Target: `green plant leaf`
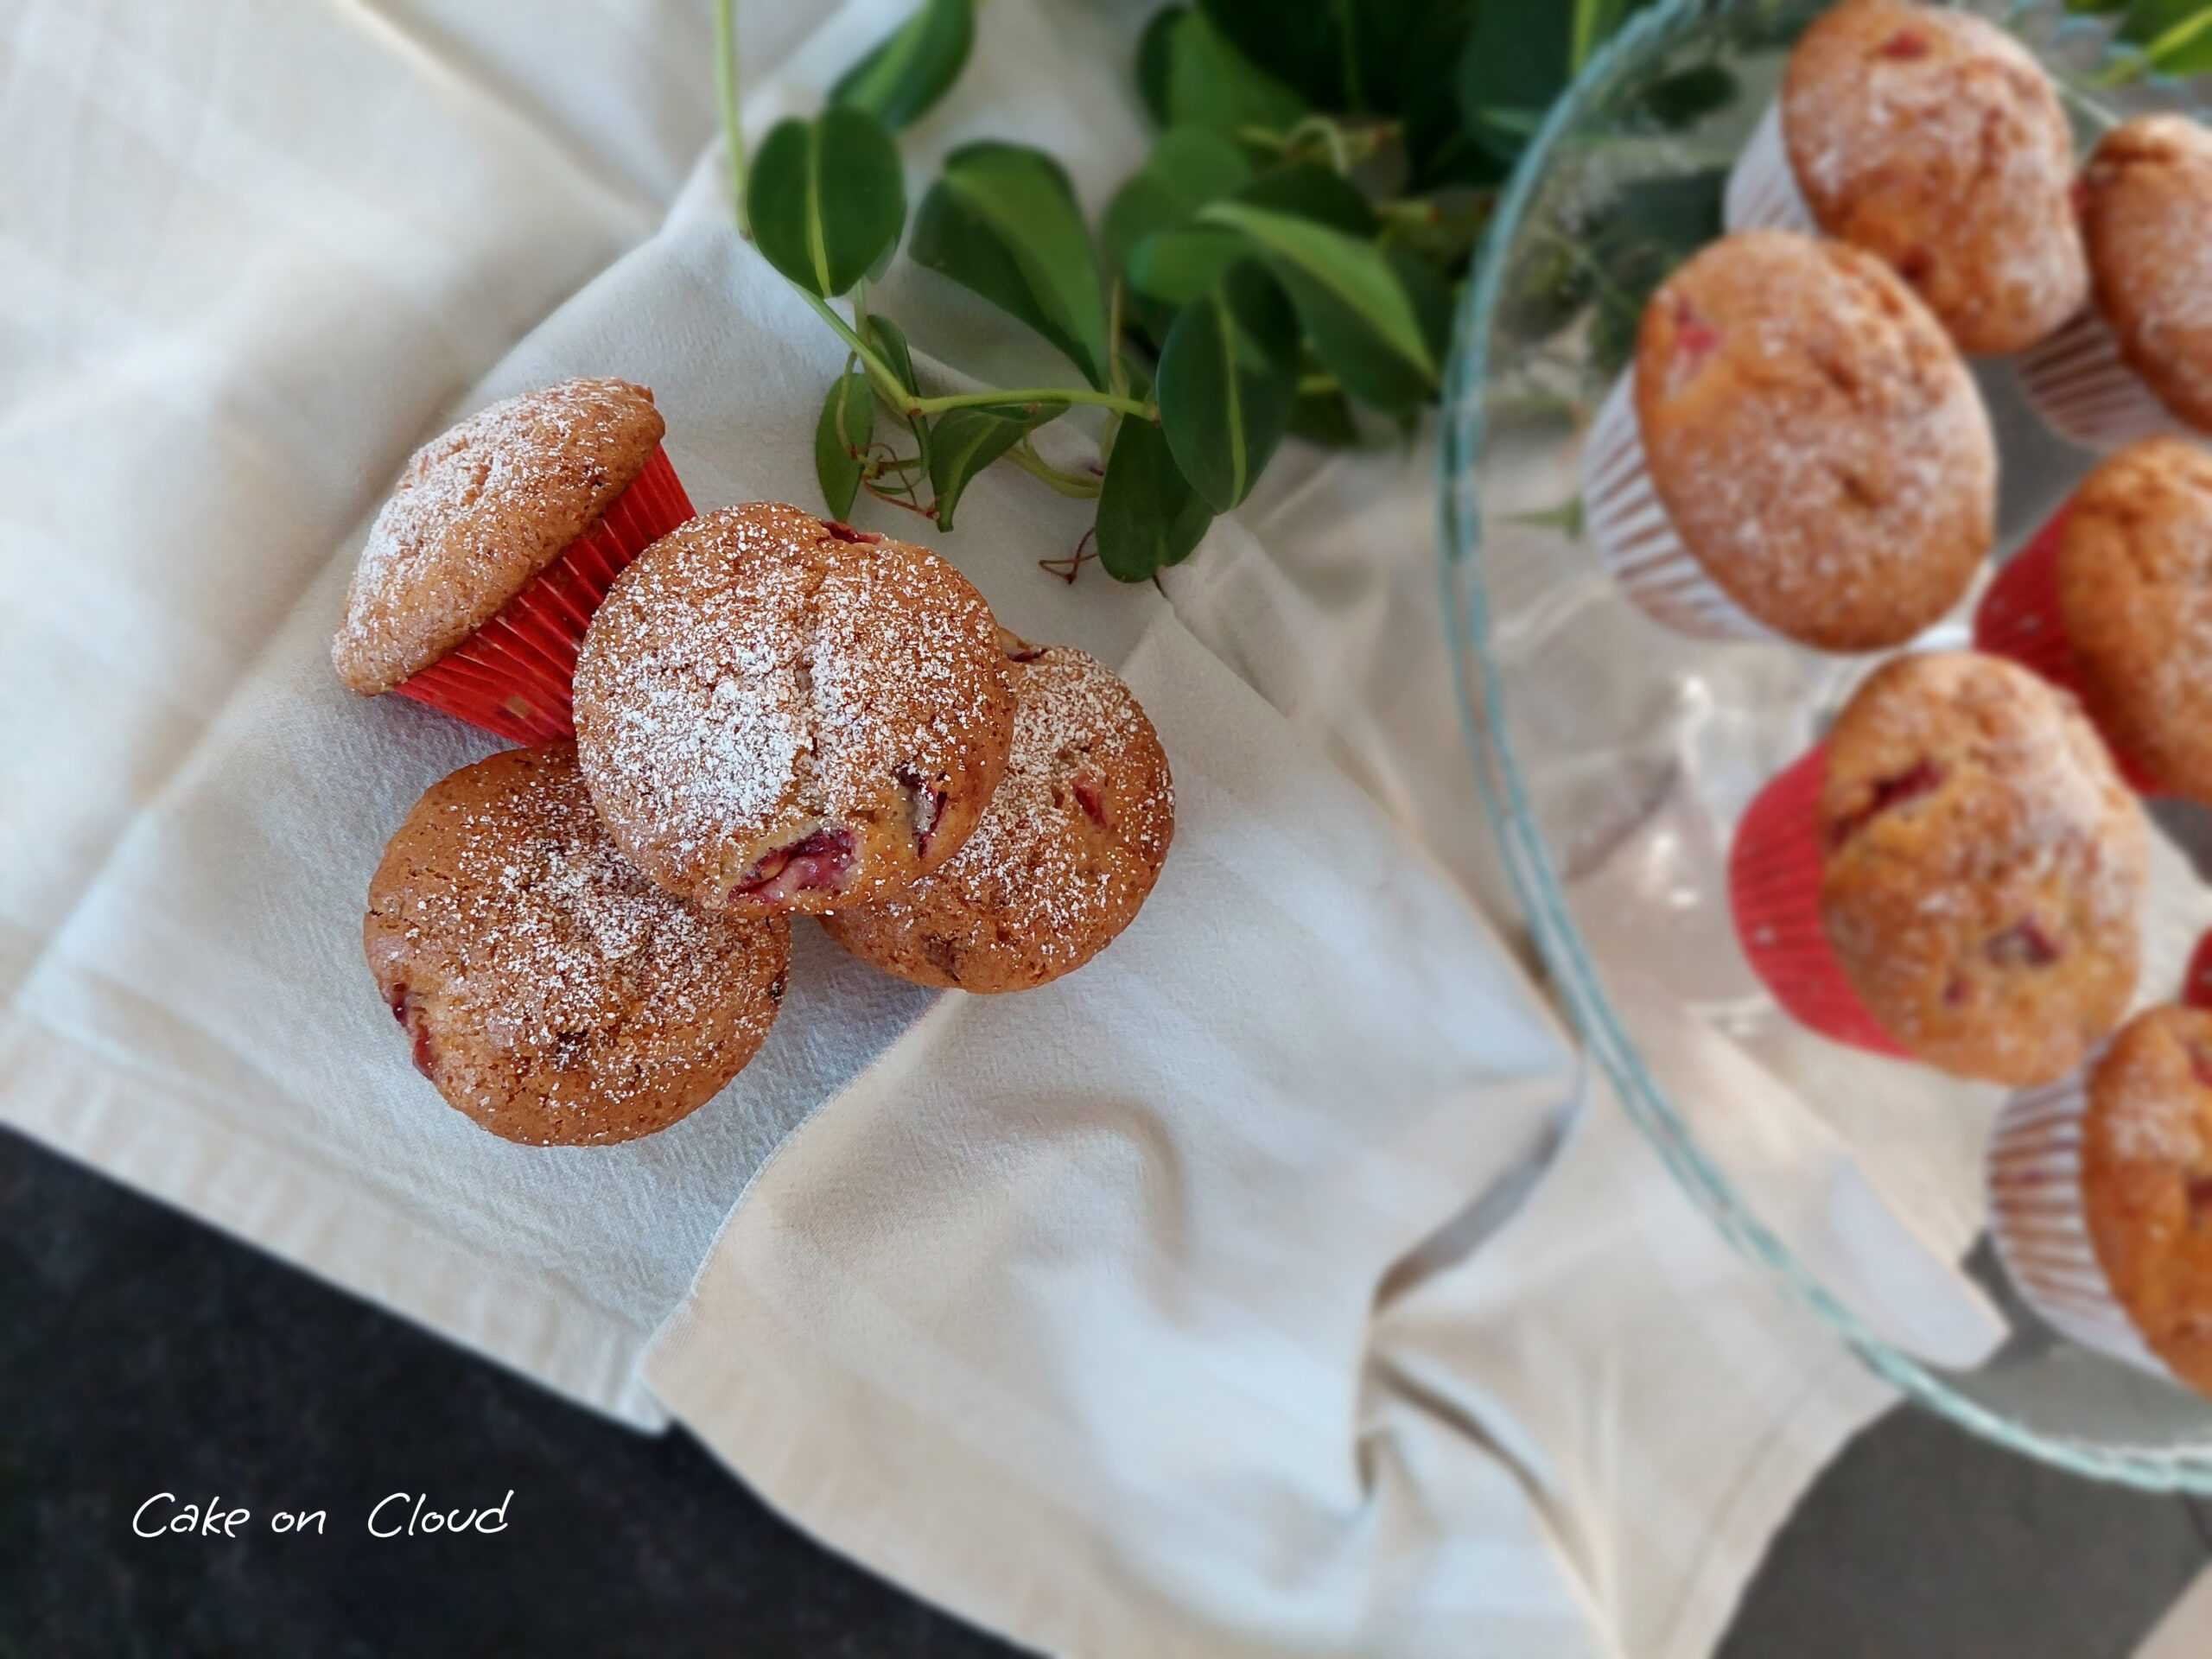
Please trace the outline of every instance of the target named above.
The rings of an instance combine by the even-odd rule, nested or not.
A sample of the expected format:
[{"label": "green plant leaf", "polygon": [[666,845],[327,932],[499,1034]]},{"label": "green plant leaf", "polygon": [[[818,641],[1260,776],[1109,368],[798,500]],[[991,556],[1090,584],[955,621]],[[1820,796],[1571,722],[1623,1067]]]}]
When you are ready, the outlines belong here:
[{"label": "green plant leaf", "polygon": [[815,460],[817,476],[831,518],[843,519],[849,514],[862,478],[861,457],[872,439],[875,401],[867,376],[841,372],[830,385],[815,434]]},{"label": "green plant leaf", "polygon": [[830,101],[833,105],[860,110],[875,117],[889,131],[896,132],[912,124],[943,98],[963,69],[973,44],[973,0],[925,0],[912,17],[845,73],[830,90]]},{"label": "green plant leaf", "polygon": [[1251,63],[1202,12],[1192,11],[1177,19],[1168,36],[1167,108],[1171,124],[1201,126],[1234,137],[1247,128],[1278,132],[1294,124],[1307,112],[1306,101],[1290,87]]},{"label": "green plant leaf", "polygon": [[1267,172],[1236,191],[1236,200],[1255,207],[1332,226],[1355,237],[1373,238],[1380,224],[1365,195],[1351,181],[1327,167],[1316,163],[1302,163]]},{"label": "green plant leaf", "polygon": [[1052,157],[1032,148],[986,141],[955,150],[945,160],[944,175],[925,196],[917,218],[910,257],[968,287],[1035,330],[1070,358],[1094,387],[1104,386],[1107,353],[1104,296],[1096,255],[1065,173]]},{"label": "green plant leaf", "polygon": [[798,287],[825,299],[843,294],[865,275],[888,245],[895,245],[906,218],[903,177],[895,145],[877,119],[857,110],[831,108],[812,121],[785,120],[770,131],[753,162],[747,189],[755,244],[776,270]]},{"label": "green plant leaf", "polygon": [[1212,289],[1185,307],[1168,334],[1159,364],[1156,392],[1166,438],[1181,474],[1214,510],[1228,512],[1243,499],[1287,430],[1297,391],[1300,339],[1297,316],[1280,288],[1259,264],[1247,257],[1230,266]]},{"label": "green plant leaf", "polygon": [[1109,262],[1126,275],[1130,251],[1146,236],[1181,226],[1205,203],[1231,195],[1252,179],[1252,169],[1242,149],[1224,136],[1206,129],[1178,127],[1160,137],[1144,168],[1126,181],[1109,205],[1102,224],[1102,242]]},{"label": "green plant leaf", "polygon": [[[902,330],[888,319],[871,312],[863,333],[875,353],[892,371],[909,397],[919,397],[918,384],[913,370],[911,351]],[[918,454],[925,468],[931,458],[930,429],[926,418],[907,416],[901,410],[899,415],[915,439]]]},{"label": "green plant leaf", "polygon": [[[1236,202],[1224,202],[1202,209],[1200,220],[1237,231],[1265,256],[1271,270],[1292,298],[1317,355],[1351,395],[1381,410],[1399,414],[1417,407],[1437,383],[1439,357],[1435,294],[1441,285],[1415,258],[1324,226]],[[1418,292],[1408,285],[1426,277]]]},{"label": "green plant leaf", "polygon": [[1180,307],[1211,287],[1229,265],[1248,251],[1247,245],[1233,234],[1217,228],[1192,226],[1154,234],[1141,240],[1131,251],[1125,273],[1132,286],[1143,295],[1172,307]]},{"label": "green plant leaf", "polygon": [[2212,6],[2201,0],[2136,0],[2129,6],[2117,38],[2141,47],[2151,67],[2158,73],[2177,77],[2201,74],[2212,69]]},{"label": "green plant leaf", "polygon": [[1164,127],[1170,124],[1168,93],[1173,35],[1189,8],[1173,4],[1154,12],[1141,35],[1134,74],[1141,99],[1156,123]]},{"label": "green plant leaf", "polygon": [[1062,412],[1065,406],[1056,404],[1040,410],[963,407],[948,411],[931,423],[930,473],[934,498],[938,530],[950,532],[958,501],[972,478],[1019,442],[1030,428]]},{"label": "green plant leaf", "polygon": [[1735,95],[1738,84],[1734,76],[1719,64],[1708,63],[1694,66],[1662,78],[1645,88],[1638,100],[1642,111],[1662,130],[1675,130],[1690,126],[1700,118],[1726,105]]},{"label": "green plant leaf", "polygon": [[1357,12],[1376,0],[1198,0],[1199,8],[1222,35],[1253,64],[1292,87],[1319,108],[1354,109],[1371,106],[1363,92]]},{"label": "green plant leaf", "polygon": [[1338,390],[1300,394],[1293,406],[1289,431],[1310,442],[1328,448],[1355,448],[1363,441],[1347,398]]},{"label": "green plant leaf", "polygon": [[1125,582],[1140,582],[1189,556],[1215,515],[1181,474],[1161,429],[1150,422],[1131,418],[1119,423],[1099,496],[1096,530],[1100,563],[1110,576]]},{"label": "green plant leaf", "polygon": [[1466,129],[1478,143],[1505,160],[1516,157],[1534,130],[1534,122],[1567,86],[1579,0],[1481,0],[1465,41],[1459,68],[1457,93]]}]

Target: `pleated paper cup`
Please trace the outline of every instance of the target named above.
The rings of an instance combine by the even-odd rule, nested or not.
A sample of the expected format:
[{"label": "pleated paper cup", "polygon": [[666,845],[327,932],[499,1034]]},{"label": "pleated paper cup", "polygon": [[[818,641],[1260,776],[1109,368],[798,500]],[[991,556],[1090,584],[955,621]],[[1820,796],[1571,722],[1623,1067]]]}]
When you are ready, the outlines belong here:
[{"label": "pleated paper cup", "polygon": [[1778,229],[1817,235],[1819,227],[1796,181],[1784,141],[1779,99],[1770,105],[1731,170],[1724,196],[1724,224],[1729,233],[1760,229]]},{"label": "pleated paper cup", "polygon": [[1728,874],[1731,909],[1738,940],[1755,971],[1784,1010],[1805,1026],[1837,1042],[1894,1058],[1910,1058],[1880,1027],[1837,962],[1822,920],[1820,903],[1823,857],[1819,836],[1818,806],[1826,776],[1827,749],[1815,747],[1769,783],[1745,814],[1730,849]]},{"label": "pleated paper cup", "polygon": [[2208,931],[2196,949],[2185,974],[2179,1000],[2183,1006],[2201,1010],[2212,1010],[2212,931]]},{"label": "pleated paper cup", "polygon": [[2165,434],[2199,436],[2174,416],[2122,357],[2116,335],[2093,307],[2086,308],[2046,340],[2014,359],[2015,375],[2024,396],[2055,434],[2078,446],[2104,454],[2145,438]]},{"label": "pleated paper cup", "polygon": [[664,451],[657,447],[646,467],[593,527],[534,577],[469,639],[392,690],[519,745],[532,746],[574,738],[572,683],[577,656],[589,622],[614,579],[639,552],[696,515]]},{"label": "pleated paper cup", "polygon": [[2094,1252],[2082,1199],[2082,1144],[2090,1067],[2062,1082],[2012,1094],[1998,1114],[1989,1148],[1986,1172],[1991,1233],[1999,1260],[2024,1300],[2047,1323],[2076,1343],[2163,1379],[2175,1380],[2167,1367],[2152,1352],[2115,1297]]},{"label": "pleated paper cup", "polygon": [[[1985,594],[1974,616],[1974,638],[1975,649],[2013,661],[2081,701],[2082,685],[2059,601],[2058,556],[2070,507],[2064,507],[2003,567]],[[2152,773],[2114,745],[2106,733],[2107,744],[2125,780],[2141,795],[2161,792]]]},{"label": "pleated paper cup", "polygon": [[1582,456],[1581,488],[1585,526],[1605,567],[1630,599],[1655,620],[1681,633],[1699,639],[1772,643],[1782,638],[1752,617],[1719,586],[1681,542],[1650,478],[1635,407],[1633,367],[1616,382],[1601,405]]}]

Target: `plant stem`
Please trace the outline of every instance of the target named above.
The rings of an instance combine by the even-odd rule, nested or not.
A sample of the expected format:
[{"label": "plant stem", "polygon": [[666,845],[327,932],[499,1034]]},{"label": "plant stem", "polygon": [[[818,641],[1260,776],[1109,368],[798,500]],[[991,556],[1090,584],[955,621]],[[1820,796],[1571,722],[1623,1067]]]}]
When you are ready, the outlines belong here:
[{"label": "plant stem", "polygon": [[1099,475],[1070,472],[1052,466],[1038,454],[1026,435],[1020,444],[1006,452],[1005,458],[1063,495],[1073,499],[1094,499],[1100,493],[1103,480]]},{"label": "plant stem", "polygon": [[1055,403],[1077,404],[1097,406],[1147,419],[1154,414],[1150,405],[1131,397],[1090,389],[1044,387],[999,390],[911,400],[909,413],[932,414],[962,407],[1014,406]]},{"label": "plant stem", "polygon": [[729,169],[733,218],[741,237],[751,239],[747,196],[747,162],[739,102],[740,83],[735,0],[715,0],[715,27],[717,87]]},{"label": "plant stem", "polygon": [[849,350],[868,369],[880,394],[890,405],[910,416],[916,412],[912,397],[902,383],[854,328],[825,301],[810,290],[792,284],[793,290],[824,320],[848,346]]}]

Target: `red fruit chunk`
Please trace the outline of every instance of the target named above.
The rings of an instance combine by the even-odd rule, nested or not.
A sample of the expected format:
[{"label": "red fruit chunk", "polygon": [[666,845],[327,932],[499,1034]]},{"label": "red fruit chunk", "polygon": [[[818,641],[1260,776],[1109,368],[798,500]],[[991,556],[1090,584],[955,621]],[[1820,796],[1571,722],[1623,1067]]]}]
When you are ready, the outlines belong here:
[{"label": "red fruit chunk", "polygon": [[2199,1175],[2187,1178],[2184,1188],[2191,1226],[2202,1224],[2209,1211],[2212,1211],[2212,1176]]},{"label": "red fruit chunk", "polygon": [[855,843],[851,830],[840,827],[817,830],[793,844],[768,853],[732,892],[732,895],[779,903],[810,891],[836,892],[842,889],[850,869]]},{"label": "red fruit chunk", "polygon": [[1918,29],[1905,29],[1892,35],[1878,48],[1878,55],[1889,60],[1916,60],[1926,56],[1931,48],[1927,36]]},{"label": "red fruit chunk", "polygon": [[1985,947],[1985,954],[1993,963],[2003,966],[2046,967],[2056,962],[2063,952],[2032,918],[2024,918],[1989,938]]},{"label": "red fruit chunk", "polygon": [[908,795],[918,857],[927,858],[935,828],[941,820],[946,791],[927,788],[919,774],[904,766],[893,775]]},{"label": "red fruit chunk", "polygon": [[1667,372],[1667,392],[1671,397],[1688,386],[1723,346],[1725,337],[1719,329],[1700,314],[1687,299],[1678,299],[1674,310],[1675,334],[1672,355]]},{"label": "red fruit chunk", "polygon": [[1904,773],[1876,781],[1868,804],[1838,822],[1833,832],[1834,844],[1839,847],[1849,841],[1877,817],[1908,801],[1933,791],[1944,781],[1945,772],[1932,760],[1922,760]]},{"label": "red fruit chunk", "polygon": [[1095,774],[1087,772],[1077,776],[1071,781],[1071,788],[1078,804],[1085,814],[1102,830],[1110,828],[1103,795],[1104,781]]},{"label": "red fruit chunk", "polygon": [[883,538],[880,533],[860,530],[839,521],[823,521],[824,527],[834,538],[852,543],[872,543],[880,542]]},{"label": "red fruit chunk", "polygon": [[2192,1074],[2199,1084],[2212,1089],[2212,1052],[2202,1044],[2192,1043],[2188,1046]]},{"label": "red fruit chunk", "polygon": [[396,1020],[409,1031],[412,1038],[411,1051],[412,1062],[419,1073],[435,1082],[436,1076],[436,1056],[421,1007],[410,994],[409,986],[403,982],[394,986],[391,998],[391,1007]]}]

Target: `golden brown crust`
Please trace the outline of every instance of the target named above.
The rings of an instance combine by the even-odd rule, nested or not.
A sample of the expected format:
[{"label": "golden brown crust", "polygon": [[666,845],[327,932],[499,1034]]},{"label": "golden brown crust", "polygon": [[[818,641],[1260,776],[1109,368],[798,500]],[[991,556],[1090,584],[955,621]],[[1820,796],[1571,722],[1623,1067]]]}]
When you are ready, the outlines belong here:
[{"label": "golden brown crust", "polygon": [[333,662],[342,681],[362,696],[379,694],[438,661],[476,632],[537,575],[596,523],[643,470],[664,435],[664,424],[647,389],[615,379],[572,379],[504,400],[465,420],[415,453],[371,531],[348,592],[346,615],[333,643]]},{"label": "golden brown crust", "polygon": [[2138,762],[2165,789],[2212,803],[2212,455],[2183,440],[2160,436],[2118,451],[2094,471],[2076,493],[2068,518],[2058,559],[2059,599],[2086,704],[2118,749]]},{"label": "golden brown crust", "polygon": [[901,893],[823,918],[830,936],[861,959],[916,983],[988,994],[1033,988],[1082,967],[1129,925],[1157,880],[1174,831],[1173,785],[1166,755],[1148,720],[1127,686],[1092,658],[1070,648],[1017,648],[1015,733],[1009,766],[976,834],[944,866]]},{"label": "golden brown crust", "polygon": [[580,759],[614,840],[647,875],[696,902],[761,913],[826,913],[904,887],[950,858],[979,821],[1007,764],[1014,706],[989,608],[960,574],[928,550],[823,523],[791,506],[758,503],[703,515],[647,549],[616,581],[589,627],[574,682]]},{"label": "golden brown crust", "polygon": [[2092,1071],[2082,1134],[2082,1201],[2092,1243],[2112,1292],[2154,1353],[2180,1378],[2201,1391],[2212,1393],[2212,1012],[2170,1006],[2147,1010],[2124,1027]]},{"label": "golden brown crust", "polygon": [[1855,249],[1770,230],[1732,236],[1703,250],[1656,291],[1645,310],[1638,341],[1636,391],[1639,425],[1652,480],[1685,546],[1743,609],[1789,638],[1829,651],[1866,651],[1901,644],[1937,620],[1963,596],[1994,537],[1995,453],[1987,416],[1967,368],[1935,321],[1886,267]]},{"label": "golden brown crust", "polygon": [[2129,364],[2177,418],[2201,430],[2212,431],[2212,134],[2183,116],[2151,116],[2127,122],[2105,136],[2082,174],[2082,225],[2098,303]]},{"label": "golden brown crust", "polygon": [[2052,333],[2085,304],[2088,288],[2084,257],[2069,199],[2074,168],[2070,130],[2056,92],[2034,58],[1997,27],[1961,10],[1909,4],[1903,0],[1847,0],[1815,21],[1789,60],[1783,99],[1783,128],[1794,175],[1821,229],[1878,257],[1911,285],[1965,353],[1998,355],[2023,350]]},{"label": "golden brown crust", "polygon": [[502,1138],[532,1145],[611,1144],[664,1129],[706,1103],[752,1059],[775,1020],[789,957],[788,923],[720,915],[690,906],[647,881],[620,857],[594,813],[570,743],[502,753],[452,774],[424,793],[390,843],[370,887],[364,944],[380,993],[412,1040],[416,1064],[449,1103]]},{"label": "golden brown crust", "polygon": [[2147,877],[2148,839],[2139,810],[2100,739],[2069,699],[2024,669],[1992,657],[1961,652],[1899,657],[1872,675],[1840,715],[1831,737],[1821,810],[1823,922],[1840,966],[1884,1030],[1916,1057],[1951,1073],[2023,1087],[2068,1075],[2123,1015],[2137,981],[2139,906]]}]

